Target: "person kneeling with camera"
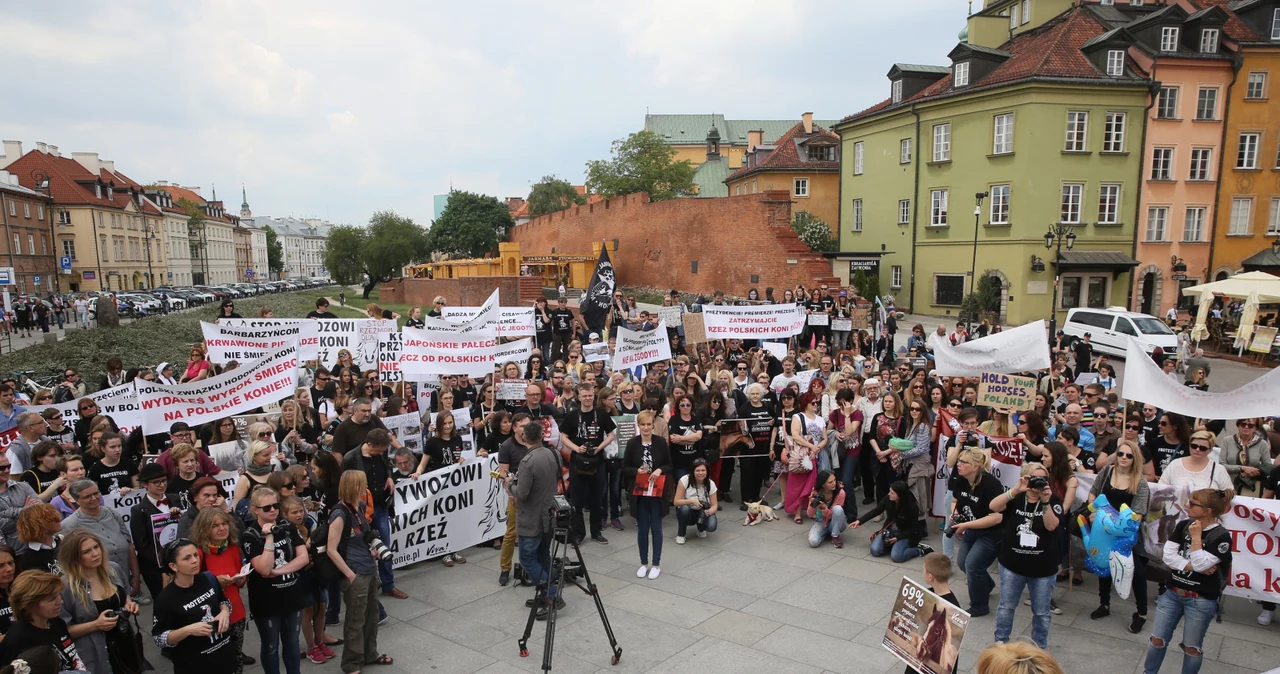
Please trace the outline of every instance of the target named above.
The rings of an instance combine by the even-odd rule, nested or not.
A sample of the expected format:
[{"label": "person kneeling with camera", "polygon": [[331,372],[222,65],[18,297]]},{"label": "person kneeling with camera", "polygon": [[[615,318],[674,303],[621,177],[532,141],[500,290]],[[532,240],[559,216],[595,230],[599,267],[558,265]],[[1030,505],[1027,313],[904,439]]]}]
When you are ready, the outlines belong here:
[{"label": "person kneeling with camera", "polygon": [[367,476],[364,471],[352,469],[343,472],[338,485],[339,503],[330,510],[325,555],[342,576],[341,587],[346,610],[343,626],[343,651],[341,659],[342,671],[348,673],[359,672],[365,664],[390,665],[393,661],[390,656],[377,653],[377,639],[379,615],[377,594],[380,586],[378,561],[391,561],[392,553],[383,543],[378,532],[364,516],[366,505],[362,501],[368,492]]},{"label": "person kneeling with camera", "polygon": [[280,517],[278,494],[269,487],[257,487],[250,495],[252,521],[248,522],[241,538],[242,553],[252,568],[248,581],[249,612],[258,630],[261,641],[260,657],[264,671],[274,674],[279,672],[279,660],[283,659],[286,673],[295,674],[300,670],[301,655],[299,641],[301,609],[306,597],[298,572],[310,562],[304,542],[294,525]]},{"label": "person kneeling with camera", "polygon": [[695,524],[698,538],[705,538],[708,532],[714,532],[717,528],[718,497],[716,484],[708,475],[708,461],[702,457],[693,460],[690,472],[679,479],[673,503],[677,507],[678,530],[675,543],[685,545],[687,528],[691,524]]},{"label": "person kneeling with camera", "polygon": [[1023,463],[1019,485],[993,498],[990,504],[991,512],[1004,513],[1000,525],[1005,531],[999,547],[1000,598],[996,616],[995,641],[1004,644],[1010,639],[1015,611],[1024,588],[1029,589],[1033,616],[1031,638],[1038,647],[1047,649],[1047,639],[1051,621],[1051,603],[1060,552],[1060,537],[1055,532],[1062,522],[1062,504],[1049,487],[1047,470],[1040,462]]},{"label": "person kneeling with camera", "polygon": [[558,609],[564,608],[564,598],[559,596],[551,575],[552,571],[550,548],[555,529],[557,488],[561,477],[561,462],[559,454],[542,443],[543,427],[541,421],[531,420],[522,428],[520,440],[529,449],[519,463],[518,480],[509,474],[506,479],[511,496],[517,501],[517,533],[520,562],[529,579],[539,587],[535,598],[526,603],[530,606],[537,605],[536,618],[546,619],[551,601],[555,601]]}]

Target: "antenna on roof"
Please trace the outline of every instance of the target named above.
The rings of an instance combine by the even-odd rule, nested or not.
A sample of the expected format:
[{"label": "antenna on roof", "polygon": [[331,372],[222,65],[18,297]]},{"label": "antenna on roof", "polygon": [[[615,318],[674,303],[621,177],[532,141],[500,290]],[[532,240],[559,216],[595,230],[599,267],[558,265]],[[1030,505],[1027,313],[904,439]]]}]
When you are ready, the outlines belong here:
[{"label": "antenna on roof", "polygon": [[968,12],[969,16],[973,16],[973,11],[972,7],[973,5],[973,1],[969,0],[968,5]]}]

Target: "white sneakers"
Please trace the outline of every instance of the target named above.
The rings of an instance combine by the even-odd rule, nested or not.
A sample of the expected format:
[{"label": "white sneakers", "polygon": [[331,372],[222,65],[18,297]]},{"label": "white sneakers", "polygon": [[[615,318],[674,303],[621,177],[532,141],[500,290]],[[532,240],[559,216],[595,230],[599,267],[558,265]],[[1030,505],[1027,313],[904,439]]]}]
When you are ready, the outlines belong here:
[{"label": "white sneakers", "polygon": [[648,575],[648,580],[655,580],[659,577],[660,573],[660,569],[657,565],[650,568]]},{"label": "white sneakers", "polygon": [[1255,621],[1260,625],[1265,626],[1271,625],[1274,617],[1274,610],[1262,610]]},{"label": "white sneakers", "polygon": [[657,566],[650,567],[646,565],[641,565],[638,569],[636,573],[637,578],[645,578],[646,576],[650,580],[654,580],[658,578],[660,574],[660,568]]},{"label": "white sneakers", "polygon": [[700,538],[706,538],[707,534],[707,532],[703,530],[698,530],[697,533],[697,537]]},{"label": "white sneakers", "polygon": [[686,537],[682,536],[677,536],[675,539],[676,544],[680,545],[684,545],[686,542]]}]

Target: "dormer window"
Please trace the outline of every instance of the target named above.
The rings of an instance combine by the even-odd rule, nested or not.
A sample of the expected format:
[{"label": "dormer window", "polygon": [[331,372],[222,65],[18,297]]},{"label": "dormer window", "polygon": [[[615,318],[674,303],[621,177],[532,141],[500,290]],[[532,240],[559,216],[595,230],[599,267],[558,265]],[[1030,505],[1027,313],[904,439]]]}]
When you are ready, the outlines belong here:
[{"label": "dormer window", "polygon": [[1109,76],[1117,77],[1122,76],[1124,71],[1125,50],[1108,50],[1106,73]]},{"label": "dormer window", "polygon": [[1280,8],[1273,9],[1273,16],[1271,24],[1271,40],[1274,41],[1280,40]]},{"label": "dormer window", "polygon": [[102,184],[95,184],[95,197],[101,200],[102,196]]},{"label": "dormer window", "polygon": [[1200,48],[1199,52],[1209,54],[1218,52],[1219,33],[1219,29],[1208,28],[1201,30]]},{"label": "dormer window", "polygon": [[1177,52],[1179,36],[1179,28],[1167,26],[1161,28],[1161,35],[1160,50],[1163,52]]},{"label": "dormer window", "polygon": [[808,159],[811,161],[835,161],[835,148],[832,146],[809,146],[807,149]]},{"label": "dormer window", "polygon": [[961,87],[968,86],[969,82],[970,63],[966,62],[955,63],[953,69],[954,87]]},{"label": "dormer window", "polygon": [[113,187],[109,186],[107,188],[107,199],[110,200],[114,200],[114,192]]},{"label": "dormer window", "polygon": [[892,81],[891,92],[892,90],[892,103],[900,103],[902,100],[903,88],[903,84],[901,80]]}]

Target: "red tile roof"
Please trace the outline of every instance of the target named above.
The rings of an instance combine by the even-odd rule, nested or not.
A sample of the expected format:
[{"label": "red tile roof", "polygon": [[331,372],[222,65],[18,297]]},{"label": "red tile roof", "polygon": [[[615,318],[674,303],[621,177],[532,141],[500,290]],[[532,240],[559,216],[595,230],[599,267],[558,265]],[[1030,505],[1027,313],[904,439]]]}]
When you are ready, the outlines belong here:
[{"label": "red tile roof", "polygon": [[1226,36],[1237,42],[1245,42],[1264,41],[1261,37],[1257,35],[1228,6],[1232,0],[1191,0],[1192,4],[1204,9],[1215,5],[1226,11],[1229,17],[1224,27]]},{"label": "red tile roof", "polygon": [[756,165],[748,167],[744,166],[730,174],[726,180],[734,180],[755,173],[777,170],[795,170],[799,169],[817,171],[839,171],[840,161],[811,161],[800,157],[797,142],[820,138],[830,139],[838,145],[840,138],[837,134],[817,124],[812,124],[812,133],[806,135],[803,130],[803,123],[797,123],[774,143],[775,149]]},{"label": "red tile roof", "polygon": [[[32,149],[7,167],[10,173],[18,175],[20,183],[25,187],[35,189],[34,172],[41,171],[50,181],[50,193],[56,204],[77,205],[86,205],[114,209],[122,208],[115,200],[108,200],[104,189],[102,198],[97,198],[93,185],[100,178],[109,184],[124,186],[119,180],[96,175],[90,172],[73,159],[66,157],[58,157]],[[82,184],[78,181],[83,181],[89,184]]]}]

